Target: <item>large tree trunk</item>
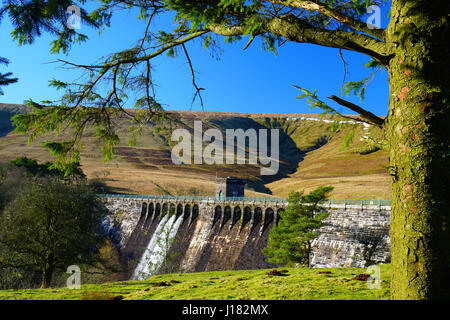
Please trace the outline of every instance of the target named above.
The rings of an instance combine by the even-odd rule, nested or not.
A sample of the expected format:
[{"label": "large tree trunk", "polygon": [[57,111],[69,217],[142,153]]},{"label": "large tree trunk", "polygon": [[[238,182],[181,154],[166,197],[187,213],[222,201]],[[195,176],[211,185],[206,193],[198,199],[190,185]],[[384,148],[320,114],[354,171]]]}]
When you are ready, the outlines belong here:
[{"label": "large tree trunk", "polygon": [[43,272],[42,277],[41,288],[48,288],[50,287],[53,273],[54,272],[50,269],[44,269]]},{"label": "large tree trunk", "polygon": [[448,21],[450,17],[450,0],[392,0],[391,19],[387,33],[388,50],[393,53],[389,68],[390,97],[389,106],[389,119],[386,125],[388,140],[390,144],[390,168],[392,180],[391,246],[393,276],[392,277],[391,294],[393,299],[441,299],[450,297],[450,233],[449,229],[450,209],[450,156],[449,152],[450,138],[450,33]]},{"label": "large tree trunk", "polygon": [[42,277],[41,288],[46,288],[50,287],[54,269],[53,260],[53,255],[52,253],[48,253],[45,258],[45,262],[41,270],[42,270]]}]

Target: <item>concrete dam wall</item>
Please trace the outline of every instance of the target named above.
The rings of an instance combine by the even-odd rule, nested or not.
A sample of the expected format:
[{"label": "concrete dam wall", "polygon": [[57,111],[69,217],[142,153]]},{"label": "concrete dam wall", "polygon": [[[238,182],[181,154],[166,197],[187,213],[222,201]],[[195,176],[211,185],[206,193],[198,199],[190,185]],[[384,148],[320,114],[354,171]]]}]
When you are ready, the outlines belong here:
[{"label": "concrete dam wall", "polygon": [[[111,239],[119,251],[122,264],[127,266],[129,278],[138,279],[145,278],[157,271],[159,267],[170,265],[170,271],[198,272],[202,271],[270,268],[275,266],[267,261],[261,250],[267,246],[269,231],[280,219],[279,213],[285,209],[286,202],[239,200],[217,200],[213,198],[204,200],[159,198],[155,196],[147,199],[143,198],[123,197],[119,195],[105,198],[105,204],[111,213],[105,222]],[[324,205],[330,213],[322,228],[318,230],[320,235],[312,243],[313,250],[310,263],[315,267],[364,267],[368,260],[372,263],[385,263],[390,261],[389,240],[390,207],[378,205],[331,205]],[[152,273],[147,269],[149,264],[154,266]]]}]

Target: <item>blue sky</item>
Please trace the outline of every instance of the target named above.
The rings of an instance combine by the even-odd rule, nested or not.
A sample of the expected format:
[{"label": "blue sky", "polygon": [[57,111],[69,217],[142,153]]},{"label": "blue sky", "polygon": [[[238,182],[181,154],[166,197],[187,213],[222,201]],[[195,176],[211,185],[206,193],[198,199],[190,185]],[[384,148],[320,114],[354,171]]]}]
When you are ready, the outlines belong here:
[{"label": "blue sky", "polygon": [[[200,41],[186,44],[195,69],[198,85],[206,89],[202,93],[205,111],[285,113],[318,113],[320,110],[310,110],[305,101],[295,99],[299,92],[292,84],[312,90],[317,88],[320,97],[324,99],[332,94],[339,95],[344,75],[344,68],[338,50],[306,44],[285,43],[278,51],[278,55],[262,51],[260,42],[255,40],[247,50],[242,50],[248,40],[244,38],[242,42],[234,44],[220,44],[222,53],[213,57],[211,50],[204,49]],[[53,78],[69,81],[77,79],[80,75],[79,71],[63,69],[60,63],[50,63],[59,58],[78,63],[89,64],[110,53],[129,47],[135,43],[146,26],[141,22],[137,21],[134,13],[121,12],[114,17],[110,28],[100,34],[86,26],[82,26],[81,32],[89,35],[89,40],[81,45],[74,45],[67,55],[50,55],[50,46],[51,36],[45,35],[37,39],[33,45],[19,46],[9,37],[12,28],[6,16],[0,25],[1,56],[8,58],[11,62],[8,67],[0,66],[2,72],[10,71],[20,79],[18,83],[3,87],[4,95],[0,97],[0,103],[21,103],[30,98],[36,101],[57,99],[61,93],[48,86],[48,80]],[[181,51],[180,56],[174,59],[164,56],[156,58],[153,62],[154,69],[153,76],[157,84],[156,90],[158,101],[168,109],[177,110],[189,110],[194,92],[189,67]],[[365,107],[377,115],[387,115],[388,95],[387,73],[383,70],[378,73],[368,88],[365,99],[361,104],[358,97],[344,97],[349,100]],[[357,81],[370,74],[370,71],[362,66],[370,59],[363,55],[343,50],[345,60],[349,62],[347,80]],[[166,26],[169,20],[162,18],[154,23],[153,30]],[[349,110],[330,102],[340,112],[350,114]],[[192,110],[202,110],[198,101],[193,105]],[[381,21],[385,26],[387,21]]]}]

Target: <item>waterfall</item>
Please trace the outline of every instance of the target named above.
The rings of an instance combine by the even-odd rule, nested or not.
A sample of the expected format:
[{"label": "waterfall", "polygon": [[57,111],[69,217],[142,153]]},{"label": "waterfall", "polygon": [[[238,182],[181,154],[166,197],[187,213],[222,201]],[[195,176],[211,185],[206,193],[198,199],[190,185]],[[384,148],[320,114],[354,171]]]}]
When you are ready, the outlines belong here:
[{"label": "waterfall", "polygon": [[148,244],[146,249],[133,274],[132,280],[143,280],[148,278],[156,272],[157,272],[168,252],[170,244],[174,238],[183,219],[182,218],[176,219],[176,215],[174,214],[169,217],[167,213],[161,220],[158,225]]}]

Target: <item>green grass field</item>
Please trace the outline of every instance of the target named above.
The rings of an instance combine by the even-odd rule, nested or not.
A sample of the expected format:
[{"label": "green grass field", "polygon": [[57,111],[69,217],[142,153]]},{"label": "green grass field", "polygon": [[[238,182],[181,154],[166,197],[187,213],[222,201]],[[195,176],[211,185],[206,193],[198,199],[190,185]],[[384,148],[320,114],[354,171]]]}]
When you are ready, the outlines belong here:
[{"label": "green grass field", "polygon": [[[283,276],[275,276],[267,275],[272,269],[189,273],[158,275],[144,281],[129,281],[98,284],[90,284],[82,285],[80,289],[56,288],[22,290],[18,291],[10,290],[0,291],[0,300],[111,300],[115,299],[134,300],[385,300],[390,298],[390,287],[391,265],[380,265],[381,284],[379,289],[368,289],[366,281],[352,280],[356,275],[367,272],[365,268],[335,268],[319,269],[297,268],[281,268],[277,270],[288,270]],[[327,270],[331,273],[318,273]]]}]

